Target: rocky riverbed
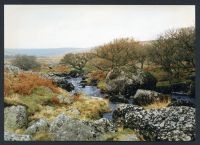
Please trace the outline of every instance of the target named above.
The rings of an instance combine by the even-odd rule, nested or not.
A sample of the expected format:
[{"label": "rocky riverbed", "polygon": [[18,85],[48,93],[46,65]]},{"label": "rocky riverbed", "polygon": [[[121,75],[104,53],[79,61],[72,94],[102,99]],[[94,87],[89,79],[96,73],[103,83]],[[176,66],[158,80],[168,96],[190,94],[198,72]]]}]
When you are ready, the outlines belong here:
[{"label": "rocky riverbed", "polygon": [[[95,86],[88,85],[83,76],[76,74],[71,75],[69,74],[42,74],[41,77],[51,80],[60,87],[68,91],[72,96],[78,94],[84,94],[92,99],[94,98],[98,98],[102,100],[109,100],[109,106],[112,112],[107,112],[100,115],[103,118],[92,120],[85,120],[67,115],[66,112],[70,110],[63,109],[63,111],[51,120],[41,117],[30,122],[29,119],[27,106],[19,105],[6,106],[4,110],[4,119],[5,117],[4,126],[5,131],[4,134],[4,139],[11,141],[29,141],[37,139],[38,140],[65,141],[103,141],[107,140],[150,141],[190,141],[195,139],[195,108],[194,101],[187,96],[183,96],[179,94],[166,95],[152,90],[155,86],[155,80],[151,76],[147,76],[140,74],[129,77],[131,76],[126,75],[122,72],[114,75],[111,71],[106,78],[106,83],[108,91],[103,93],[100,89]],[[72,99],[70,100],[63,97],[58,98],[61,104],[71,104],[75,101]],[[70,114],[76,115],[80,115],[80,110],[71,107]],[[11,68],[10,72],[14,72]],[[119,130],[123,127],[123,131]]]}]

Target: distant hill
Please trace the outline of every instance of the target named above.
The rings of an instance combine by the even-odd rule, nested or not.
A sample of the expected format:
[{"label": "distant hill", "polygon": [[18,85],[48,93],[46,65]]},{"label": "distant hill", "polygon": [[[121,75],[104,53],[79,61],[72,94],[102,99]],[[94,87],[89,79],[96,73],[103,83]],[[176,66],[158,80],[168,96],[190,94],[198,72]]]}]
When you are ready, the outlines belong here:
[{"label": "distant hill", "polygon": [[49,49],[5,49],[4,52],[4,56],[8,56],[21,55],[31,55],[39,57],[43,57],[56,56],[61,56],[67,53],[73,53],[86,51],[89,49],[83,48],[53,48]]}]

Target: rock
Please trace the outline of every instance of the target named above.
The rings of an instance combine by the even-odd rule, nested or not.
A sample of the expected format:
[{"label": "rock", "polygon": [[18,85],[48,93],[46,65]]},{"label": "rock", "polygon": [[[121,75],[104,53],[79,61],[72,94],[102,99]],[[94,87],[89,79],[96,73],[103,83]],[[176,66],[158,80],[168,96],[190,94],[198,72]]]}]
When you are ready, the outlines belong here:
[{"label": "rock", "polygon": [[80,111],[78,109],[74,108],[73,109],[67,110],[66,114],[67,113],[75,115],[80,115]]},{"label": "rock", "polygon": [[116,129],[115,125],[112,123],[113,122],[105,118],[101,118],[101,119],[93,121],[94,122],[89,121],[91,122],[86,122],[84,123],[94,128],[97,135],[98,134],[100,133],[101,134],[108,133],[108,132],[112,133],[116,131]]},{"label": "rock", "polygon": [[103,129],[104,130],[100,132],[115,132],[116,130],[115,125],[109,120],[105,118],[101,118],[101,119],[95,121],[94,124],[98,126],[101,126]]},{"label": "rock", "polygon": [[70,96],[60,95],[57,96],[57,97],[60,104],[72,104],[74,102],[74,98]]},{"label": "rock", "polygon": [[159,93],[154,91],[146,90],[138,89],[136,93],[133,97],[133,103],[138,105],[143,106],[149,105],[157,102],[168,102],[171,98],[170,96]]},{"label": "rock", "polygon": [[13,65],[6,64],[5,66],[4,64],[4,70],[9,72],[10,73],[15,74],[15,75],[21,72],[22,70],[19,68]]},{"label": "rock", "polygon": [[53,120],[53,121],[50,125],[50,132],[55,132],[61,129],[64,123],[68,121],[70,118],[64,115],[64,113],[59,115]]},{"label": "rock", "polygon": [[81,86],[84,87],[87,85],[87,81],[86,80],[82,80],[80,83]]},{"label": "rock", "polygon": [[149,109],[145,110],[141,107],[135,105],[125,104],[121,104],[123,105],[118,105],[116,109],[113,113],[113,118],[115,122],[119,120],[123,123],[125,127],[133,129],[139,131],[147,141],[189,141],[194,140],[195,136],[195,109],[191,107],[183,106],[175,106],[159,109]]},{"label": "rock", "polygon": [[66,83],[62,82],[64,83],[60,82],[62,83],[58,83],[58,86],[68,91],[69,92],[75,89],[74,88],[74,87],[72,83],[64,82]]},{"label": "rock", "polygon": [[26,107],[22,106],[13,106],[9,107],[6,107],[4,110],[4,129],[7,130],[14,130],[20,128],[26,128],[28,121],[27,111]]},{"label": "rock", "polygon": [[49,125],[47,121],[43,119],[40,119],[34,123],[26,129],[25,133],[28,134],[32,135],[38,132],[45,132],[49,129]]},{"label": "rock", "polygon": [[111,102],[115,102],[128,103],[128,99],[127,99],[122,95],[112,95],[109,99]]},{"label": "rock", "polygon": [[52,80],[52,81],[60,87],[70,92],[71,91],[75,88],[74,87],[72,83],[70,83],[66,80],[67,78],[68,77],[64,75],[64,76],[60,74],[61,75],[50,73],[48,74],[42,74],[42,77],[48,79]]},{"label": "rock", "polygon": [[132,95],[134,95],[139,88],[146,89],[154,89],[156,86],[157,81],[155,77],[149,73],[148,72],[144,72],[140,70],[139,70],[135,73],[131,73],[125,72],[121,70],[117,69],[113,69],[107,74],[106,79],[106,89],[112,94],[121,94],[127,97],[129,97]]},{"label": "rock", "polygon": [[95,136],[96,138],[95,132],[93,128],[85,124],[81,121],[79,120],[73,119],[62,114],[61,114],[53,121],[50,128],[50,132],[56,133],[55,134],[55,140],[58,141],[81,141],[94,140]]},{"label": "rock", "polygon": [[90,141],[101,140],[102,134],[106,132],[112,132],[114,127],[112,123],[109,120],[105,119],[98,120],[93,122],[94,121],[84,121],[73,118],[68,117],[63,114],[62,114],[55,118],[55,119],[51,124],[50,128],[50,132],[54,133],[56,142],[57,141]]},{"label": "rock", "polygon": [[31,141],[32,140],[32,136],[28,135],[21,135],[12,133],[4,132],[4,141]]},{"label": "rock", "polygon": [[73,78],[74,78],[82,76],[82,72],[79,70],[72,70],[68,73],[68,77],[69,76]]},{"label": "rock", "polygon": [[[106,90],[107,88],[108,92],[111,92],[115,94],[119,94],[119,92],[122,92],[124,90],[125,86],[125,85],[129,83],[128,80],[128,78],[126,77],[124,72],[117,69],[113,70],[112,70],[107,74],[106,79]],[[130,83],[131,85],[131,82]]]},{"label": "rock", "polygon": [[184,106],[195,107],[195,98],[193,98],[189,96],[186,94],[181,93],[177,93],[173,92],[172,95],[172,102],[171,100],[170,106]]}]

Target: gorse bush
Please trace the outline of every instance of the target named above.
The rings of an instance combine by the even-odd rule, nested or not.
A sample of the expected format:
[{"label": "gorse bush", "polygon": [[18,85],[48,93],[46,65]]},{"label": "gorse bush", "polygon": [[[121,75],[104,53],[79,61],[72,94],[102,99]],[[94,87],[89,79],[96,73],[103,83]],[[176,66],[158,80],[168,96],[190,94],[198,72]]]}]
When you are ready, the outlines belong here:
[{"label": "gorse bush", "polygon": [[27,73],[20,73],[19,75],[13,76],[9,74],[5,74],[4,87],[4,95],[7,96],[11,94],[12,93],[16,93],[22,95],[30,95],[35,88],[41,86],[47,87],[51,89],[54,93],[58,93],[59,91],[57,87],[55,86],[51,80],[49,80],[42,78],[35,74]]},{"label": "gorse bush", "polygon": [[19,55],[14,58],[16,59],[13,59],[11,63],[16,66],[24,70],[27,70],[40,68],[40,64],[36,61],[36,57],[35,56],[31,56],[23,55],[21,56]]}]

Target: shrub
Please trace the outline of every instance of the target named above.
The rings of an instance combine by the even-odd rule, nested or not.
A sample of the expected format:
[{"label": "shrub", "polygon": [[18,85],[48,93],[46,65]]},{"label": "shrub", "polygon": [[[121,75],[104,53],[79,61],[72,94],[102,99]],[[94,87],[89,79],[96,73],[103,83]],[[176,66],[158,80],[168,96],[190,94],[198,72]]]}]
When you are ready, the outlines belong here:
[{"label": "shrub", "polygon": [[62,73],[68,73],[70,71],[69,67],[68,67],[64,65],[60,65],[56,66],[49,70],[49,72]]},{"label": "shrub", "polygon": [[16,58],[12,60],[12,64],[24,70],[26,70],[35,69],[40,67],[40,64],[36,61],[36,57],[34,56],[29,56],[23,55],[21,56],[19,55],[15,57]]},{"label": "shrub", "polygon": [[9,74],[6,74],[4,79],[4,95],[7,96],[11,94],[12,93],[17,93],[21,95],[28,95],[32,94],[33,90],[37,87],[42,86],[49,88],[55,93],[58,93],[59,91],[59,89],[55,86],[51,80],[44,79],[35,74],[27,73],[21,73],[15,76],[15,77]]}]

